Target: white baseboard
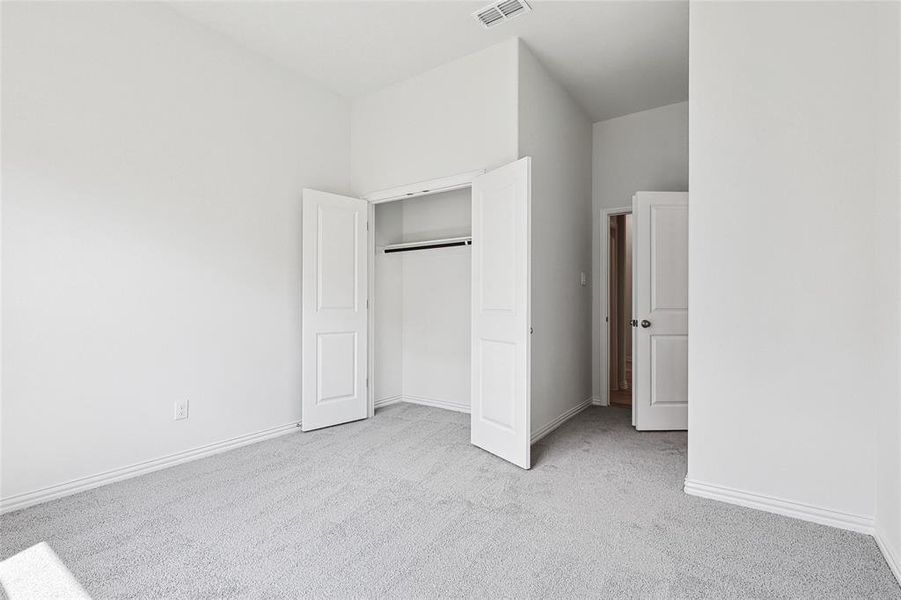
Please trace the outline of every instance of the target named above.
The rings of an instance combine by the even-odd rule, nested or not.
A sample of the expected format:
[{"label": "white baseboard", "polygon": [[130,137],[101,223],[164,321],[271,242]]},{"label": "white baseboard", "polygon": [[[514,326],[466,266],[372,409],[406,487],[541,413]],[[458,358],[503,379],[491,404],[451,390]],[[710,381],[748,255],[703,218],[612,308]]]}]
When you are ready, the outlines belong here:
[{"label": "white baseboard", "polygon": [[597,406],[606,406],[609,404],[603,400],[601,397],[592,397],[591,400],[591,404]]},{"label": "white baseboard", "polygon": [[821,524],[872,535],[874,531],[874,517],[852,514],[823,508],[779,498],[697,481],[685,478],[684,492],[691,495],[756,509]]},{"label": "white baseboard", "polygon": [[36,490],[15,495],[0,499],[0,514],[17,510],[119,481],[142,475],[186,462],[203,458],[229,450],[289,433],[295,431],[299,431],[300,422],[294,422],[208,444],[147,461],[138,463]]},{"label": "white baseboard", "polygon": [[545,437],[569,420],[593,404],[593,398],[589,398],[565,412],[556,418],[533,433],[531,437],[531,443],[533,444]]},{"label": "white baseboard", "polygon": [[883,537],[879,534],[878,529],[874,535],[876,542],[897,581],[901,586],[901,555],[890,547]]},{"label": "white baseboard", "polygon": [[469,403],[463,403],[444,400],[418,396],[404,395],[400,401],[420,405],[433,407],[465,413],[470,413],[470,407]]},{"label": "white baseboard", "polygon": [[404,399],[399,394],[394,396],[390,396],[383,398],[375,400],[374,404],[374,408],[378,408],[391,405],[402,401]]}]

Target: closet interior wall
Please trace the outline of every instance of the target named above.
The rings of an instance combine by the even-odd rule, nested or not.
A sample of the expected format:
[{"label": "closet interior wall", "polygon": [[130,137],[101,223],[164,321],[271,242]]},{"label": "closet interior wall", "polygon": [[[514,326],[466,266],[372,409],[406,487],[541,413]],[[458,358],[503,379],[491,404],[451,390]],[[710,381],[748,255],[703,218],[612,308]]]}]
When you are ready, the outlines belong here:
[{"label": "closet interior wall", "polygon": [[452,247],[384,254],[384,246],[391,244],[471,235],[471,190],[467,188],[453,191],[380,204],[375,207],[375,283],[373,360],[376,407],[397,401],[406,401],[468,412],[470,405],[471,250],[469,246]]}]

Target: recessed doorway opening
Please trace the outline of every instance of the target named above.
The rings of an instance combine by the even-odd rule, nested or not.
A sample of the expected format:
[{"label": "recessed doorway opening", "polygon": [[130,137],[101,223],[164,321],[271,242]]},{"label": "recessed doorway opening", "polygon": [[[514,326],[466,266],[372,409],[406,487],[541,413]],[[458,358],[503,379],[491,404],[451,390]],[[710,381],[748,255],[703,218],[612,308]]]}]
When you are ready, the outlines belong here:
[{"label": "recessed doorway opening", "polygon": [[629,212],[609,215],[607,220],[608,236],[608,347],[607,376],[609,400],[609,404],[631,407],[633,386],[632,339],[632,328],[630,322],[632,318],[632,215]]}]

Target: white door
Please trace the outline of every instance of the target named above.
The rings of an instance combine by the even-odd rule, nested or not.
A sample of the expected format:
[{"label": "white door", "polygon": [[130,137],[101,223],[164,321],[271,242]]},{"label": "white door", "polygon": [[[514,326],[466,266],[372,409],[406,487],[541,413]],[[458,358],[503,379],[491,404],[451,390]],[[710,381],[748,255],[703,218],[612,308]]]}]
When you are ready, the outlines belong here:
[{"label": "white door", "polygon": [[312,190],[306,188],[303,192],[302,221],[303,225],[302,419],[301,429],[307,431],[368,417],[367,386],[367,292],[368,262],[367,227],[368,203],[363,200]]},{"label": "white door", "polygon": [[527,157],[475,178],[472,189],[472,264],[471,443],[523,468],[530,469],[530,251],[531,159]]},{"label": "white door", "polygon": [[680,192],[640,192],[633,196],[633,244],[634,268],[633,291],[633,314],[636,321],[634,344],[633,376],[635,385],[634,408],[634,424],[638,430],[687,430],[688,355],[688,194]]}]

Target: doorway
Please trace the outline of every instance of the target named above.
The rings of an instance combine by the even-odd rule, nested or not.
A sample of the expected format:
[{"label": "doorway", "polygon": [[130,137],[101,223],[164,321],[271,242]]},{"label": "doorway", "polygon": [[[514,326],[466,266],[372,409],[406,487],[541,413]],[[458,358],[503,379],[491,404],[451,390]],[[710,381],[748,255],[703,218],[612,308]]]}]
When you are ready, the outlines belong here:
[{"label": "doorway", "polygon": [[633,376],[632,329],[630,324],[632,316],[632,216],[629,212],[609,215],[607,220],[608,236],[608,337],[608,392],[611,405],[632,407]]}]

